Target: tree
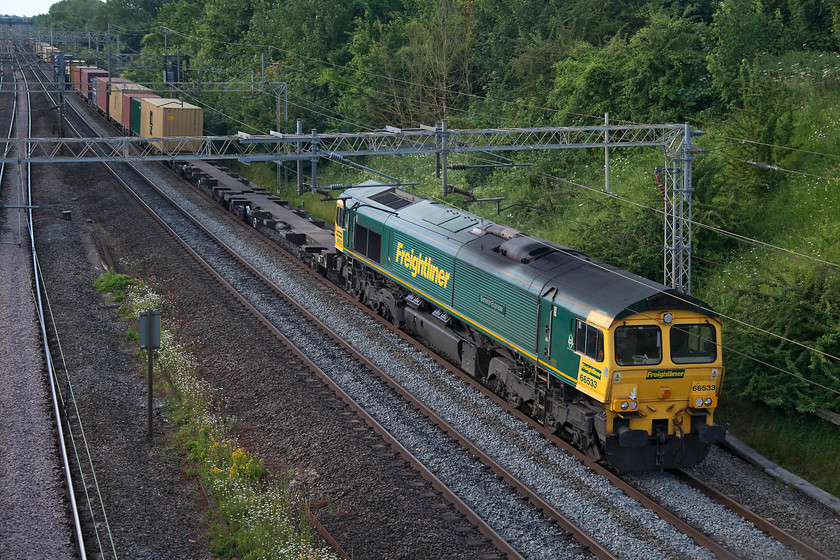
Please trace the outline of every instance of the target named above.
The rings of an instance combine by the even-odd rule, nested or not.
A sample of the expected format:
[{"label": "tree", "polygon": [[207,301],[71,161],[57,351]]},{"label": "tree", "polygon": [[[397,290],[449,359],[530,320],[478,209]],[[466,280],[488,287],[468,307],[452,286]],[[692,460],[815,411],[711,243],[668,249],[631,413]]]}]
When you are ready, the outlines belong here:
[{"label": "tree", "polygon": [[426,107],[420,118],[429,123],[452,116],[453,110],[470,90],[470,52],[472,37],[466,32],[465,17],[455,0],[431,0],[424,7],[419,17],[406,26],[408,55],[406,59],[408,70],[407,76],[410,82],[419,86],[416,101]]},{"label": "tree", "polygon": [[683,122],[693,119],[700,111],[707,110],[715,104],[715,98],[705,60],[709,34],[705,25],[662,12],[653,12],[647,25],[636,33],[628,43],[629,54],[623,67],[622,94],[628,109],[625,113],[628,119],[639,122]]},{"label": "tree", "polygon": [[[740,349],[743,354],[729,357],[729,380],[728,385],[740,395],[756,399],[772,406],[812,413],[817,408],[840,410],[840,397],[822,388],[840,389],[840,368],[836,361],[820,353],[836,356],[840,353],[840,323],[837,316],[838,302],[837,282],[830,279],[825,271],[795,270],[793,281],[781,279],[773,286],[754,286],[744,292],[738,316],[749,316],[751,322],[783,338],[773,337],[754,330],[735,329],[730,333],[732,340],[729,345]],[[778,368],[771,368],[744,356],[753,356]]]},{"label": "tree", "polygon": [[62,0],[50,6],[47,16],[39,16],[36,23],[41,27],[46,28],[50,27],[81,31],[85,30],[87,25],[94,20],[97,14],[105,5],[101,0]]},{"label": "tree", "polygon": [[714,23],[712,28],[714,45],[708,58],[708,68],[712,77],[712,82],[722,100],[727,104],[736,103],[739,97],[740,77],[744,69],[751,67],[756,58],[765,52],[774,52],[782,27],[779,14],[767,14],[759,0],[724,0],[714,16]]},{"label": "tree", "polygon": [[139,50],[143,36],[146,32],[166,0],[107,0],[92,20],[93,27],[102,30],[110,28],[113,35],[119,34],[122,46],[129,50],[135,51]]},{"label": "tree", "polygon": [[596,204],[588,205],[592,210],[588,215],[585,223],[579,223],[573,228],[577,237],[575,248],[601,261],[624,269],[647,278],[662,281],[662,263],[663,231],[661,215],[643,208],[626,206],[610,199],[604,202],[599,200]]},{"label": "tree", "polygon": [[554,67],[555,75],[554,86],[549,96],[549,101],[558,111],[554,119],[555,125],[578,125],[581,120],[588,124],[606,112],[614,113],[617,108],[621,106],[621,94],[623,75],[622,65],[626,62],[627,51],[625,42],[620,39],[615,39],[601,49],[585,42],[579,42],[571,49],[568,57],[557,62]]},{"label": "tree", "polygon": [[387,22],[357,19],[348,49],[350,59],[345,68],[326,69],[321,80],[334,88],[342,112],[351,112],[359,118],[380,126],[387,124],[402,126],[431,125],[441,119],[459,115],[458,110],[465,107],[471,88],[471,39],[465,14],[454,0],[423,0],[416,5],[417,13],[404,13]]}]

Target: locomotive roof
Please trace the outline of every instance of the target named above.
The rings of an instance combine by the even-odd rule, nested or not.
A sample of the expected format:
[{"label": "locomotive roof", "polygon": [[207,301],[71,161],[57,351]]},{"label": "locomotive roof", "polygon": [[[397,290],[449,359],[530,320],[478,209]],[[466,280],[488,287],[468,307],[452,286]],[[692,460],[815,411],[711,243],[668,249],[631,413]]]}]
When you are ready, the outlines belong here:
[{"label": "locomotive roof", "polygon": [[398,188],[381,186],[377,181],[367,181],[360,186],[350,189],[345,193],[359,199],[365,199],[370,207],[382,210],[407,222],[420,225],[440,235],[465,243],[476,237],[469,232],[476,226],[483,226],[491,223],[484,219],[464,211],[413,194]]},{"label": "locomotive roof", "polygon": [[544,294],[551,288],[555,289],[557,303],[585,317],[593,310],[614,320],[636,313],[668,309],[690,309],[711,316],[717,315],[707,304],[656,282],[592,259],[582,253],[546,240],[528,236],[514,229],[392,187],[384,187],[371,180],[368,185],[347,190],[346,195],[365,200],[365,205],[382,210],[388,214],[387,221],[419,225],[440,236],[456,241],[458,258],[479,268],[505,275],[508,280],[512,279],[523,289]]}]

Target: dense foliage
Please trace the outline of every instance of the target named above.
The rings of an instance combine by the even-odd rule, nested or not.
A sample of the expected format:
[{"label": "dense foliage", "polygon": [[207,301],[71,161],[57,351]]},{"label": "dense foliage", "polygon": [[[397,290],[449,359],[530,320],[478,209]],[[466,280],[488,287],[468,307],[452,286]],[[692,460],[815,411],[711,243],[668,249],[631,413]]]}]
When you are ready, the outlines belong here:
[{"label": "dense foliage", "polygon": [[[608,112],[612,123],[689,122],[709,133],[696,141],[708,151],[695,161],[695,293],[713,303],[725,318],[729,392],[800,412],[822,407],[839,411],[840,295],[836,188],[840,86],[840,5],[830,0],[625,0],[621,2],[534,0],[187,0],[61,0],[38,23],[79,29],[106,24],[128,35],[124,44],[151,54],[183,52],[192,58],[188,80],[249,81],[264,72],[267,82],[287,82],[289,115],[304,119],[304,130],[341,131],[432,125],[446,118],[452,128],[599,124]],[[662,278],[662,202],[653,170],[662,160],[624,150],[613,153],[614,190],[638,205],[600,195],[604,152],[537,152],[514,156],[535,165],[527,170],[474,170],[451,179],[480,196],[502,196],[522,205],[506,210],[504,220],[649,277]],[[278,125],[272,96],[206,94],[199,99],[207,108],[209,132],[294,130],[293,120]],[[402,174],[418,173],[411,165],[377,160],[368,164]],[[158,81],[160,68],[130,72],[136,80]],[[433,181],[424,180],[419,189],[434,195]]]}]

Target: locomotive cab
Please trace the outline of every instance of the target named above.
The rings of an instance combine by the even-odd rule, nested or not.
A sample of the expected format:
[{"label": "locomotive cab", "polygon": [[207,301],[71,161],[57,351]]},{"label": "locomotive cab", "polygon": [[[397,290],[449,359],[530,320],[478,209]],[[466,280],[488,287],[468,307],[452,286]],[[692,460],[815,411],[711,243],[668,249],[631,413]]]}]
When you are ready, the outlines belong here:
[{"label": "locomotive cab", "polygon": [[[720,325],[717,319],[686,310],[674,310],[654,316],[650,313],[631,315],[615,323],[606,333],[608,369],[612,382],[606,401],[606,452],[609,462],[621,470],[649,470],[653,468],[676,468],[695,464],[706,455],[709,445],[721,441],[725,435],[725,429],[712,423],[723,378],[723,371],[720,348]],[[645,447],[649,447],[651,452],[640,452]]]}]

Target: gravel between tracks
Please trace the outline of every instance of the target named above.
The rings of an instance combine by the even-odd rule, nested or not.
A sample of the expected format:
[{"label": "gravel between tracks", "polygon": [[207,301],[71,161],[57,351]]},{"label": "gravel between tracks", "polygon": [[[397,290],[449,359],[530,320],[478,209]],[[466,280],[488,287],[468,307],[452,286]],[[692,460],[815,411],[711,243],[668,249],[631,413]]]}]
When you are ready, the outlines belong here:
[{"label": "gravel between tracks", "polygon": [[689,472],[794,536],[831,558],[840,559],[840,515],[816,502],[802,493],[778,481],[729,452],[714,447],[705,461],[693,468]]}]

